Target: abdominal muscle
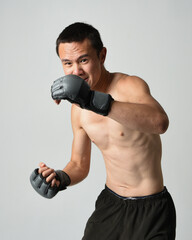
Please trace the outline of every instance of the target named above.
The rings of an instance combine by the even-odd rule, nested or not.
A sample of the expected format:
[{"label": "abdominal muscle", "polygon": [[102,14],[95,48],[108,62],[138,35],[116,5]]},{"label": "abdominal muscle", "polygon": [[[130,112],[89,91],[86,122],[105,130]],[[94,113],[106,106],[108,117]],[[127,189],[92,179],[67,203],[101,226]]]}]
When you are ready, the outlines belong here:
[{"label": "abdominal muscle", "polygon": [[124,140],[121,145],[121,141],[116,142],[116,143],[112,141],[109,145],[108,148],[103,151],[102,152],[105,163],[107,176],[106,183],[107,187],[109,188],[119,195],[126,197],[146,196],[157,193],[163,190],[163,180],[161,168],[161,143],[159,135],[149,135],[137,133],[140,139],[136,142],[132,141],[130,145],[130,138],[128,142]]}]

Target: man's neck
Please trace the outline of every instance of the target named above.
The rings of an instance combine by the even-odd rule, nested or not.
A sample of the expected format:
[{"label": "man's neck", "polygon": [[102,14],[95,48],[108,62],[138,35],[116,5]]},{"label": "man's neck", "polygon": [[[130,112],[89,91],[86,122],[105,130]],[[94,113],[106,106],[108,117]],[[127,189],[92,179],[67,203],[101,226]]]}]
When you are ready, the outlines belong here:
[{"label": "man's neck", "polygon": [[111,83],[111,79],[112,80],[110,72],[108,72],[103,66],[103,72],[102,70],[101,76],[99,80],[92,90],[104,92],[106,92],[109,87]]}]

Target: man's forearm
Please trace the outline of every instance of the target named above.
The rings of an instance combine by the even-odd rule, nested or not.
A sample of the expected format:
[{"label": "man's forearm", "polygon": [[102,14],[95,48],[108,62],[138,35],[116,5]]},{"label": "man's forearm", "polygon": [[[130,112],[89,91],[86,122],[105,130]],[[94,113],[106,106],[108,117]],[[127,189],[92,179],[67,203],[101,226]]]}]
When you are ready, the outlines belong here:
[{"label": "man's forearm", "polygon": [[109,113],[108,117],[133,130],[135,130],[147,133],[154,134],[161,134],[165,132],[167,130],[169,121],[167,116],[165,112],[164,111],[146,104],[129,103],[114,101],[112,104],[110,113]]},{"label": "man's forearm", "polygon": [[87,176],[89,172],[89,167],[85,166],[81,166],[75,162],[71,160],[63,170],[65,172],[68,174],[71,180],[71,182],[70,186],[73,185],[74,185],[84,180]]}]

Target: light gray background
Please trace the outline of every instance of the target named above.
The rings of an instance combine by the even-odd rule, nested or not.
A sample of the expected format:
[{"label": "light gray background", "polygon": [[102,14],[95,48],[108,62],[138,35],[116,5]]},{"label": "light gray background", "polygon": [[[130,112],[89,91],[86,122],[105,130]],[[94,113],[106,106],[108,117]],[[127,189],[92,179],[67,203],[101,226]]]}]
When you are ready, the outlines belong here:
[{"label": "light gray background", "polygon": [[29,182],[29,176],[40,161],[44,161],[50,166],[56,169],[63,168],[70,158],[72,135],[70,121],[70,106],[69,102],[63,102],[60,106],[56,106],[50,96],[50,86],[55,79],[63,75],[62,67],[55,51],[55,40],[64,27],[76,21],[84,21],[91,24],[99,29],[104,43],[108,50],[106,66],[111,71],[119,71],[142,77],[150,86],[152,94],[162,105],[168,113],[170,120],[169,130],[162,136],[163,146],[163,157],[162,161],[165,183],[174,198],[177,211],[177,239],[191,240],[192,232],[191,228],[192,166],[191,125],[192,121],[191,108],[192,99],[191,95],[192,79],[191,65],[192,59],[192,2],[188,0],[121,0],[74,1],[58,0],[0,0],[0,107],[1,111],[0,122],[0,152],[1,156],[0,165],[1,172],[0,223],[0,239],[5,240],[63,239],[74,240],[81,239],[86,221],[94,208],[94,204],[97,196],[104,186],[105,180],[105,170],[100,152],[93,145],[92,161],[90,173],[85,181],[59,194],[52,200],[44,199],[34,192]]}]

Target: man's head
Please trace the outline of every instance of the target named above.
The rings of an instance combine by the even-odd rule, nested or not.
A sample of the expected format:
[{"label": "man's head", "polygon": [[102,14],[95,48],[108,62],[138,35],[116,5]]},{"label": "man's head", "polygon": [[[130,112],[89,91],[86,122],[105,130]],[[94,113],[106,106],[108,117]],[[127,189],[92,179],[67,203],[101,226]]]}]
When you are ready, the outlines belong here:
[{"label": "man's head", "polygon": [[97,52],[98,56],[103,48],[103,44],[99,33],[97,29],[96,29],[92,26],[88,24],[79,22],[77,22],[72,24],[67,27],[62,31],[57,39],[56,44],[56,51],[59,56],[59,51],[58,51],[60,43],[82,42],[86,39],[90,40],[92,46]]},{"label": "man's head", "polygon": [[107,71],[105,70],[104,65],[106,54],[106,49],[103,45],[98,31],[90,25],[82,23],[74,23],[63,30],[63,31],[59,36],[57,40],[57,45],[56,49],[58,55],[61,60],[63,68],[65,75],[70,75],[68,74],[76,75],[87,81],[91,88],[95,88],[103,78],[103,74]]}]

